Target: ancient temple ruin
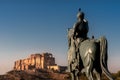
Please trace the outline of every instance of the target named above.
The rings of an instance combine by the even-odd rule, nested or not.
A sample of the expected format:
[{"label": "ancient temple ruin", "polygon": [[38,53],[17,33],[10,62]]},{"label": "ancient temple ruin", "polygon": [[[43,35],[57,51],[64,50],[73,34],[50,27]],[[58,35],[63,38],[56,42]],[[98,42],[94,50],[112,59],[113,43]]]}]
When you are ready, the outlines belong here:
[{"label": "ancient temple ruin", "polygon": [[59,71],[61,67],[62,66],[58,66],[55,62],[55,59],[51,53],[41,53],[43,54],[38,53],[36,54],[31,54],[29,58],[28,56],[28,58],[15,61],[14,66],[14,70],[25,70],[40,69],[51,69],[58,70]]}]

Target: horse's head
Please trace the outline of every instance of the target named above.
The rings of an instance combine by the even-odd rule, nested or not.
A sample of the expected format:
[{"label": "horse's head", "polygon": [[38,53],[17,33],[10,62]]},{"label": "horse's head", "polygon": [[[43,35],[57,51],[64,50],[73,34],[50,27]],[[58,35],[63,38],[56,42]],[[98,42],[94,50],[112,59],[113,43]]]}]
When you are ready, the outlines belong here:
[{"label": "horse's head", "polygon": [[72,37],[73,37],[73,29],[72,28],[68,28],[67,31],[68,34],[67,35],[68,39]]},{"label": "horse's head", "polygon": [[73,41],[73,33],[74,29],[70,28],[69,27],[67,31],[68,43],[69,48],[71,44],[71,41]]}]

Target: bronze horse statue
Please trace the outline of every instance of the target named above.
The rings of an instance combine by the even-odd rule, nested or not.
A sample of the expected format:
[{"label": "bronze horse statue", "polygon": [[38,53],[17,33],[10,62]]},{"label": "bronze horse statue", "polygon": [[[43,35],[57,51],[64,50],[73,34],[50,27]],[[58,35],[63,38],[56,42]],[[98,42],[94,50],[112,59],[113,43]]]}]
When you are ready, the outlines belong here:
[{"label": "bronze horse statue", "polygon": [[[85,73],[87,78],[89,79],[87,80],[101,80],[101,76],[103,72],[110,80],[115,80],[112,77],[112,76],[108,69],[107,62],[108,55],[107,50],[107,39],[104,37],[99,38],[101,39],[87,39],[81,42],[81,44],[79,46],[79,53],[76,53],[75,50],[76,50],[75,47],[75,40],[73,38],[73,29],[71,28],[72,29],[68,29],[68,46],[69,44],[68,53],[68,70],[71,74],[72,80],[79,80],[79,72],[80,74],[83,69]],[[96,78],[96,79],[93,78],[93,74],[95,74]]]}]

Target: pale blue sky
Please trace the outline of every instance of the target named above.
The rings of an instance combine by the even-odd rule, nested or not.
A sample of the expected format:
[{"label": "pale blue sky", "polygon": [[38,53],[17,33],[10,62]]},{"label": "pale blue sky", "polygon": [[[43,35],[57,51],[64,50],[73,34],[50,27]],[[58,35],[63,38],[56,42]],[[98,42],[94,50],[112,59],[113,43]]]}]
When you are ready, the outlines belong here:
[{"label": "pale blue sky", "polygon": [[109,67],[110,71],[115,72],[120,69],[120,62],[119,64],[120,58],[119,60],[120,54],[119,55],[120,46],[120,42],[119,44],[120,38],[119,36],[120,32],[120,9],[119,11],[120,5],[120,1],[118,0],[102,0],[98,1],[84,0],[0,0],[0,74],[4,73],[12,69],[14,64],[15,59],[16,60],[21,59],[28,57],[31,53],[36,53],[49,52],[53,54],[56,58],[56,63],[59,65],[66,65],[67,63],[67,28],[71,28],[76,21],[76,15],[78,11],[78,8],[82,8],[82,11],[85,12],[85,17],[88,21],[90,30],[89,31],[89,36],[90,38],[92,34],[96,37],[94,38],[99,38],[100,36],[105,35],[108,40],[108,46],[109,54],[108,52],[109,57],[108,59]]}]

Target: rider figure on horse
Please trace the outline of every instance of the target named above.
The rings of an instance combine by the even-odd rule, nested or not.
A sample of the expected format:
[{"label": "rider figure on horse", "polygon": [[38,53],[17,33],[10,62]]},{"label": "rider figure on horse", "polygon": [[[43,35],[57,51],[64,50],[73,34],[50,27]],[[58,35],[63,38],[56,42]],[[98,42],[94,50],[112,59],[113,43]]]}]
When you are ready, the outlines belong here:
[{"label": "rider figure on horse", "polygon": [[[78,20],[73,26],[73,31],[74,29],[73,36],[74,41],[75,45],[75,50],[76,48],[75,52],[75,56],[76,54],[75,59],[78,61],[76,63],[79,63],[80,61],[80,55],[77,54],[80,52],[78,48],[78,47],[82,41],[85,41],[83,40],[87,39],[87,34],[89,29],[88,25],[88,21],[84,19],[84,15],[86,15],[84,13],[80,11],[80,8],[79,11],[77,15],[77,20]],[[78,65],[79,65],[80,64],[78,64]]]},{"label": "rider figure on horse", "polygon": [[86,39],[87,38],[88,28],[88,21],[84,19],[84,16],[85,14],[79,10],[78,15],[77,13],[77,17],[78,21],[74,24],[73,28],[74,30],[74,38],[73,36],[74,39],[77,38],[75,39],[79,38]]}]

